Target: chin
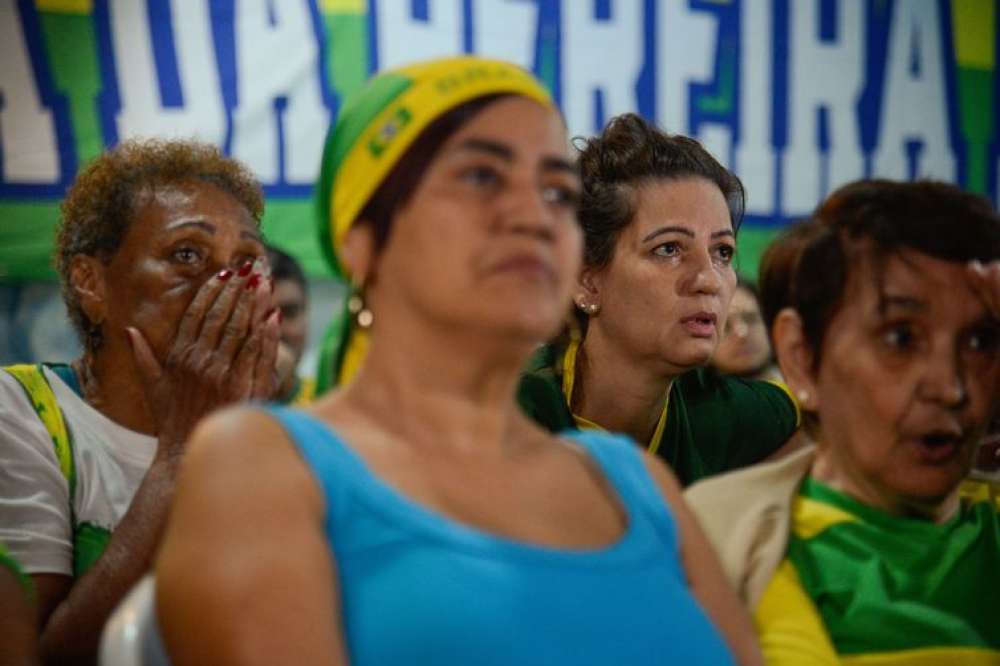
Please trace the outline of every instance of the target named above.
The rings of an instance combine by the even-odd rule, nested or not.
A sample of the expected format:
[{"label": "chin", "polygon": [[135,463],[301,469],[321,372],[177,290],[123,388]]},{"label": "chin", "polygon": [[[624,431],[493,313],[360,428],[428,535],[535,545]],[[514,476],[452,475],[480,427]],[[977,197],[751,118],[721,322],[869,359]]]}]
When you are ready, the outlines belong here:
[{"label": "chin", "polygon": [[931,505],[945,501],[955,492],[967,474],[967,470],[959,469],[959,465],[955,464],[942,467],[937,467],[929,469],[915,470],[900,484],[901,493],[920,503]]}]

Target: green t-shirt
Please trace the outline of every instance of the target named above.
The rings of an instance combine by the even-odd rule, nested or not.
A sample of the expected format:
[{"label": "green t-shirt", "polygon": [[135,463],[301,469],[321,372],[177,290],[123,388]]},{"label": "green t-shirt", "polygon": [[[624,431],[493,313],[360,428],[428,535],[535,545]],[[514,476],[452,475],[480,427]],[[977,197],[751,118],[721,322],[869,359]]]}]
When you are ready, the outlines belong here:
[{"label": "green t-shirt", "polygon": [[[667,401],[667,413],[663,433],[656,453],[668,463],[683,485],[688,485],[702,478],[759,462],[782,446],[797,429],[798,414],[796,406],[786,390],[770,382],[747,380],[718,374],[715,370],[705,368],[686,372],[673,381]],[[540,350],[522,376],[517,398],[525,413],[552,432],[577,428],[562,391],[562,349],[550,344]]]},{"label": "green t-shirt", "polygon": [[904,664],[924,653],[956,659],[988,658],[1000,663],[1000,522],[999,507],[991,500],[962,505],[957,515],[944,524],[893,516],[861,503],[808,477],[803,484],[794,510],[787,560],[793,565],[802,589],[815,607],[835,652],[842,657],[899,656]]}]

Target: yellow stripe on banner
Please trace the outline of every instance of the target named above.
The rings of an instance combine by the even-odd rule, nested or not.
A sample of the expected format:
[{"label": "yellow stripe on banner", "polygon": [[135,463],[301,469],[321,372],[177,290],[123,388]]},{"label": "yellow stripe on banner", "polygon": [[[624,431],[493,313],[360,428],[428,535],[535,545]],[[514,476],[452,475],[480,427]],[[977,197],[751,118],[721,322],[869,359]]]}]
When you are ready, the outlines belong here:
[{"label": "yellow stripe on banner", "polygon": [[957,64],[961,67],[968,68],[992,70],[995,63],[994,44],[996,23],[995,18],[995,0],[951,0],[953,31]]},{"label": "yellow stripe on banner", "polygon": [[830,527],[837,524],[848,522],[858,522],[857,518],[848,512],[807,497],[797,496],[794,501],[792,511],[792,526],[797,537],[804,539],[811,539]]},{"label": "yellow stripe on banner", "polygon": [[87,15],[91,14],[93,10],[93,4],[92,0],[35,0],[35,5],[39,11],[57,13]]},{"label": "yellow stripe on banner", "polygon": [[964,666],[997,666],[1000,662],[1000,651],[981,648],[965,647],[939,647],[896,651],[889,653],[877,653],[841,656],[841,663],[848,666],[938,666],[944,664],[960,664]]},{"label": "yellow stripe on banner", "polygon": [[368,10],[368,5],[367,0],[322,0],[321,5],[321,10],[325,13],[350,14],[367,14]]}]

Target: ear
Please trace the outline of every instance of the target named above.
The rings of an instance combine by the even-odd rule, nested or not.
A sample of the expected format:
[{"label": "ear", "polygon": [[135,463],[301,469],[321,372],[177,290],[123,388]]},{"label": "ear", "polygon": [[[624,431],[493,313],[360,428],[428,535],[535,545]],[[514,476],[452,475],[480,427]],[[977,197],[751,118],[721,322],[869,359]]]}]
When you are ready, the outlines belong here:
[{"label": "ear", "polygon": [[817,411],[819,406],[819,398],[816,379],[813,367],[814,353],[805,337],[802,319],[796,310],[784,307],[778,314],[775,320],[772,335],[775,352],[782,373],[790,389],[803,410],[813,412]]},{"label": "ear", "polygon": [[95,257],[84,255],[76,255],[70,260],[69,275],[70,288],[75,295],[84,313],[92,324],[99,325],[103,323],[107,315],[107,308],[108,304],[104,265]]},{"label": "ear", "polygon": [[350,227],[345,236],[340,252],[341,259],[353,282],[357,285],[363,285],[370,284],[374,279],[375,257],[375,240],[372,225],[363,220],[358,220]]},{"label": "ear", "polygon": [[577,286],[574,292],[574,301],[578,307],[586,311],[586,306],[591,306],[595,308],[600,308],[601,304],[601,275],[599,271],[589,267],[584,267],[581,271],[577,282]]}]

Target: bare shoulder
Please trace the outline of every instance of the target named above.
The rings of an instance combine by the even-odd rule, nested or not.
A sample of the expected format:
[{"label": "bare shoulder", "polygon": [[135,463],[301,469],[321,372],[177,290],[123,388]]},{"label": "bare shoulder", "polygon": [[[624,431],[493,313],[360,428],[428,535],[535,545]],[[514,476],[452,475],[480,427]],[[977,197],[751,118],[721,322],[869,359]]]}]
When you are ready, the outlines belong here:
[{"label": "bare shoulder", "polygon": [[262,409],[243,406],[223,409],[202,420],[193,433],[181,466],[180,491],[190,491],[196,488],[206,491],[214,487],[239,494],[241,488],[258,498],[269,490],[276,492],[294,489],[301,493],[304,488],[316,488],[307,467],[282,425],[272,416]]}]

